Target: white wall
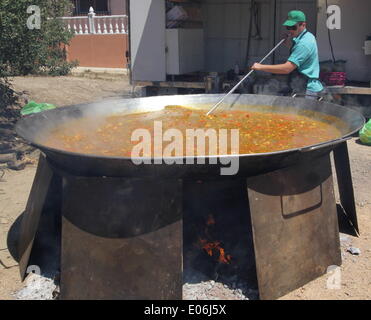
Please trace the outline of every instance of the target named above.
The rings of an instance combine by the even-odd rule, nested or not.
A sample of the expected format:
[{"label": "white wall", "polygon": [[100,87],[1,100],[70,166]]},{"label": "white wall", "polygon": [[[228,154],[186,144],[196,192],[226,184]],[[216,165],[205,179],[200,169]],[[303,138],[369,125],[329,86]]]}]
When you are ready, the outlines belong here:
[{"label": "white wall", "polygon": [[[205,20],[205,37],[206,43],[205,58],[207,71],[225,71],[234,67],[237,60],[241,67],[246,68],[246,49],[249,20],[250,0],[203,0],[203,12]],[[363,48],[366,36],[371,35],[371,0],[328,0],[328,5],[339,5],[342,10],[342,30],[331,30],[332,41],[336,59],[341,60],[347,60],[347,76],[349,80],[366,81],[371,80],[371,56],[365,56]],[[287,15],[288,11],[295,9],[304,11],[307,15],[309,32],[317,33],[320,61],[332,59],[328,38],[326,23],[327,17],[326,13],[325,0],[277,0],[276,27],[276,38],[273,42],[274,13],[273,6],[273,0],[257,0],[262,6],[264,14],[262,18],[262,29],[263,41],[252,40],[250,53],[249,64],[260,59],[273,47],[273,43],[277,43],[285,29],[281,26]],[[290,52],[283,46],[276,53],[276,63],[285,62]],[[317,16],[316,1],[319,8]]]},{"label": "white wall", "polygon": [[[222,72],[234,68],[236,62],[238,62],[240,67],[245,69],[254,62],[260,61],[282,38],[282,34],[287,32],[282,25],[287,18],[287,13],[292,10],[302,10],[307,14],[308,22],[308,27],[314,34],[316,26],[316,0],[277,0],[276,15],[274,9],[274,0],[257,0],[261,9],[261,40],[251,40],[249,58],[246,62],[246,55],[248,39],[251,0],[203,0],[202,5],[204,19],[205,39],[206,48],[205,53],[206,71],[215,71]],[[289,50],[283,47],[276,52],[276,63],[286,61],[289,54]],[[272,63],[272,57],[264,63]],[[274,40],[274,29],[276,25],[276,34]]]},{"label": "white wall", "polygon": [[133,81],[166,81],[166,66],[165,43],[165,0],[130,0],[130,26],[132,77]]},{"label": "white wall", "polygon": [[[246,67],[246,54],[249,28],[250,8],[250,0],[240,0],[236,1],[230,0],[203,0],[203,9],[205,37],[205,45],[206,43],[205,53],[206,71],[216,71],[221,72],[233,69],[237,61],[241,69]],[[262,18],[261,31],[263,38],[262,40],[251,40],[250,61],[256,61],[263,52],[267,52],[273,43],[273,26],[272,21],[273,13],[271,4],[271,0],[258,0],[262,7]]]},{"label": "white wall", "polygon": [[[339,5],[342,10],[342,26],[341,30],[331,30],[332,41],[336,60],[347,60],[347,78],[352,80],[361,81],[369,81],[371,78],[371,56],[365,56],[363,48],[366,36],[371,35],[371,0],[328,0],[329,5]],[[320,8],[318,16],[317,35],[318,44],[319,48],[320,60],[332,60],[326,24],[327,15],[326,14],[325,0],[318,0]]]}]

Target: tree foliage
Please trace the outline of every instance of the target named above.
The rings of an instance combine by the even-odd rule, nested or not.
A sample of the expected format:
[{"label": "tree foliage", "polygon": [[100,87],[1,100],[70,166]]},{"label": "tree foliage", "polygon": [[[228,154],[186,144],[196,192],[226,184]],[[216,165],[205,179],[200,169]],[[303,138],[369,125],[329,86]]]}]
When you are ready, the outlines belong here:
[{"label": "tree foliage", "polygon": [[[66,54],[65,47],[71,39],[73,34],[64,28],[63,20],[57,18],[65,16],[72,11],[71,1],[67,0],[0,0],[0,76],[21,75],[44,73],[55,75],[66,75],[75,64],[66,62]],[[32,5],[40,7],[41,29],[29,29],[27,22],[33,13],[27,13],[27,8]]]}]

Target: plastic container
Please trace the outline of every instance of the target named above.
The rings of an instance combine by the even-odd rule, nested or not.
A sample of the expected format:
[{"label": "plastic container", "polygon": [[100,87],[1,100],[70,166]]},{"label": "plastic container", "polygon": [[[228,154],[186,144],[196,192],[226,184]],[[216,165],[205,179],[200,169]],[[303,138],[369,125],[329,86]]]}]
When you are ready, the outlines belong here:
[{"label": "plastic container", "polygon": [[370,145],[371,147],[371,120],[369,120],[361,130],[360,133],[360,139],[362,143],[366,145]]},{"label": "plastic container", "polygon": [[346,73],[344,72],[321,72],[320,74],[320,78],[326,85],[331,86],[344,86],[346,82]]}]

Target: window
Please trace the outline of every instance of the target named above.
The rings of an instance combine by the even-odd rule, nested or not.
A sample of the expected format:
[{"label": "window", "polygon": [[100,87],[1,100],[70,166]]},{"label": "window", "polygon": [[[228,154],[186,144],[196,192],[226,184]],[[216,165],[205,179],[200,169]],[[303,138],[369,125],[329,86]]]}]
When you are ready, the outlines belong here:
[{"label": "window", "polygon": [[89,12],[89,7],[93,7],[96,14],[99,15],[110,15],[108,2],[110,1],[108,0],[75,0],[73,1],[75,6],[74,15],[87,15]]}]

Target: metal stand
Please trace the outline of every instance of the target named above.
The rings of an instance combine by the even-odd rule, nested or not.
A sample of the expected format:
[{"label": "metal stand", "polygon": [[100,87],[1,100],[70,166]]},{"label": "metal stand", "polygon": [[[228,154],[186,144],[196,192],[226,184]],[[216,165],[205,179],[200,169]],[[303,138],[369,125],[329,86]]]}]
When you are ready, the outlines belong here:
[{"label": "metal stand", "polygon": [[[71,176],[51,168],[45,156],[41,155],[38,168],[22,224],[19,247],[21,275],[23,279],[29,264],[38,265],[42,273],[55,256],[55,251],[61,255],[57,259],[61,273],[61,299],[182,299],[182,232],[181,209],[181,183],[177,181],[162,181],[110,178],[91,178]],[[59,243],[54,243],[54,255],[47,250],[45,245],[35,247],[35,243],[45,243],[48,238],[42,230],[44,225],[52,226],[50,216],[59,221]],[[54,210],[46,210],[47,205],[55,194],[63,196],[61,202],[54,202]],[[53,184],[52,179],[63,175],[63,191],[61,178],[57,184]],[[49,228],[49,234],[54,235],[54,228]]]},{"label": "metal stand", "polygon": [[[99,177],[95,178],[74,176],[52,169],[42,155],[22,223],[19,247],[21,275],[23,279],[28,265],[33,261],[41,264],[50,258],[46,237],[53,235],[52,243],[58,246],[55,236],[59,234],[59,248],[55,248],[60,257],[62,299],[182,299],[183,219],[188,224],[191,214],[195,216],[220,211],[219,217],[227,216],[226,223],[219,226],[238,230],[249,234],[244,244],[251,242],[251,248],[243,247],[254,262],[245,266],[256,266],[256,273],[261,299],[275,299],[324,274],[329,266],[341,264],[338,224],[333,188],[330,158],[329,154],[298,165],[257,176],[228,180],[204,181],[202,186],[194,188],[196,181],[137,179]],[[358,229],[354,203],[350,175],[346,143],[334,151],[343,206]],[[246,218],[234,219],[240,212]],[[34,247],[38,242],[45,245]]]},{"label": "metal stand", "polygon": [[275,299],[295,289],[324,274],[330,265],[341,266],[341,257],[337,215],[333,187],[330,159],[328,155],[310,162],[247,179],[248,193],[253,232],[257,274],[260,299]]},{"label": "metal stand", "polygon": [[21,278],[24,279],[29,266],[35,266],[42,267],[42,273],[47,274],[52,269],[58,269],[60,262],[61,203],[62,187],[61,178],[53,172],[45,157],[41,155],[39,161],[38,166],[25,211],[22,216],[20,231],[20,236],[18,246],[18,254]]},{"label": "metal stand", "polygon": [[155,181],[140,179],[64,177],[63,197],[61,281],[61,299],[182,299],[182,233],[181,210],[179,198],[181,185],[176,181]]},{"label": "metal stand", "polygon": [[337,147],[334,151],[334,159],[338,184],[341,205],[348,220],[358,235],[360,234],[358,224],[355,202],[353,186],[351,172],[348,149],[346,141]]}]

